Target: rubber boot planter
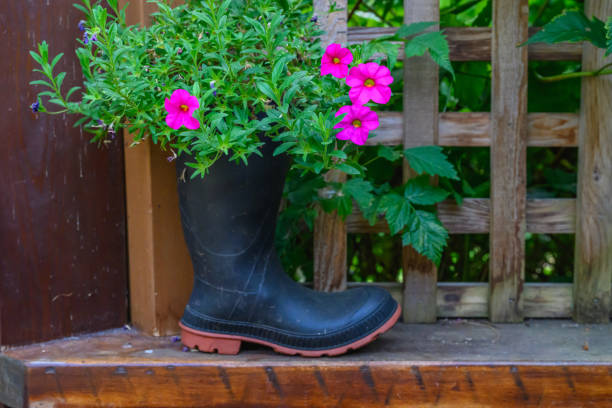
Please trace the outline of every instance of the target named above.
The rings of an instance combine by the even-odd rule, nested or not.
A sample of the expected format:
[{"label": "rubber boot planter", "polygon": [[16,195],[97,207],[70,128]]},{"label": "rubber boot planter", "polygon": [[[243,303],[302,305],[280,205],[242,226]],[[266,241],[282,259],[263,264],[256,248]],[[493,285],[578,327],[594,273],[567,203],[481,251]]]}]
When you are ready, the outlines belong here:
[{"label": "rubber boot planter", "polygon": [[307,356],[338,355],[365,345],[393,326],[400,314],[399,306],[385,290],[374,287],[362,287],[334,293],[324,293],[311,290],[294,281],[284,272],[274,247],[276,219],[289,162],[284,155],[272,157],[273,146],[268,142],[263,148],[263,158],[252,155],[247,166],[222,160],[216,162],[205,177],[190,179],[191,169],[184,164],[190,159],[182,154],[177,163],[181,216],[186,242],[193,261],[195,281],[193,291],[180,324],[182,329],[182,342],[187,346],[201,351],[228,354],[238,354],[242,341],[264,344],[281,353]]}]

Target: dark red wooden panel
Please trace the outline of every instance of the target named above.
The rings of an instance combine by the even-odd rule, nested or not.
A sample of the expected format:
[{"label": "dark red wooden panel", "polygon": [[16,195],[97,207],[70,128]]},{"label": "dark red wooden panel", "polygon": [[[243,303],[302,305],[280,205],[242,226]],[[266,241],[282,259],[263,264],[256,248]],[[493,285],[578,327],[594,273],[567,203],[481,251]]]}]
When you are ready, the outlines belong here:
[{"label": "dark red wooden panel", "polygon": [[125,323],[127,314],[127,283],[124,176],[122,144],[118,139],[105,149],[89,144],[89,135],[72,126],[76,118],[33,114],[28,107],[35,97],[35,89],[28,84],[39,75],[32,73],[33,63],[28,53],[39,41],[48,40],[52,56],[63,51],[66,55],[57,68],[68,72],[64,87],[68,88],[80,82],[79,65],[74,52],[77,37],[82,34],[76,26],[82,15],[72,6],[73,0],[2,0],[0,4],[0,30],[2,41],[0,49],[0,208],[0,344],[19,344],[65,336],[75,333],[119,326]]}]

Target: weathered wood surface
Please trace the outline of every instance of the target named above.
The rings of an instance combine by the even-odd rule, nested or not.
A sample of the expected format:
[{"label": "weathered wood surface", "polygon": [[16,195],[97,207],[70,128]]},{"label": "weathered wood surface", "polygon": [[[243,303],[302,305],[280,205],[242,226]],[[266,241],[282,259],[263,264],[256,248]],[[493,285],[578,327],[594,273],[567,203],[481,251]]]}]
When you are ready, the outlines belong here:
[{"label": "weathered wood surface", "polygon": [[[404,62],[403,81],[403,123],[402,142],[405,147],[410,146],[411,140],[417,138],[427,145],[438,145],[438,66],[427,56],[411,58]],[[402,264],[404,284],[404,293],[402,305],[404,322],[434,322],[436,318],[437,266],[427,258],[421,255],[410,246],[403,246],[402,251]],[[439,21],[439,5],[438,1],[422,0],[404,0],[404,23],[409,24],[422,21]],[[403,182],[416,175],[405,159],[403,165]],[[431,29],[439,29],[438,24]]]},{"label": "weathered wood surface", "polygon": [[[442,318],[488,318],[488,283],[438,282],[437,287],[437,317]],[[572,285],[563,283],[526,283],[524,293],[524,316],[531,318],[570,318],[572,313],[573,298],[572,293]],[[372,283],[389,291],[399,303],[402,299],[402,284],[393,282]],[[369,285],[371,283],[364,283],[348,282],[348,288]]]},{"label": "weathered wood surface", "polygon": [[[609,318],[608,313],[611,303],[612,253],[612,79],[609,75],[582,80],[582,101],[580,117],[579,158],[577,205],[577,223],[574,279],[575,287],[575,304],[574,317],[579,322],[607,322]],[[583,70],[595,70],[606,64],[612,63],[612,57],[604,58],[604,52],[585,43],[583,58]],[[590,0],[585,2],[585,14],[605,19],[612,14],[612,1]]]},{"label": "weathered wood surface", "polygon": [[[333,291],[344,290],[346,286],[347,256],[347,233],[345,223],[336,212],[329,214],[318,208],[313,233],[313,257],[314,289],[324,291]],[[346,44],[347,40],[347,0],[335,1],[336,8],[340,10],[333,13],[328,12],[331,4],[330,0],[314,0],[313,7],[314,14],[318,16],[321,29],[325,31],[321,39],[323,46],[333,43]],[[341,182],[345,181],[347,177],[345,173],[334,170],[325,175],[327,181]],[[334,193],[326,190],[319,193],[323,195]]]},{"label": "weathered wood surface", "polygon": [[[450,53],[450,59],[454,61],[491,61],[491,48],[492,30],[488,27],[449,27],[444,29],[449,43]],[[528,55],[530,60],[569,61],[580,61],[582,54],[582,48],[580,44],[572,43],[550,44],[538,43],[528,45]],[[385,35],[392,35],[398,29],[387,27],[350,27],[348,31],[348,41],[352,44],[364,42]],[[534,34],[540,29],[536,28],[529,28],[529,36]],[[403,60],[403,55],[400,51],[399,56]]]},{"label": "weathered wood surface", "polygon": [[522,293],[524,278],[525,252],[524,245],[526,226],[526,168],[527,112],[527,48],[517,48],[516,44],[526,41],[528,37],[528,0],[507,1],[493,0],[492,72],[491,143],[491,210],[490,241],[490,272],[489,281],[490,287],[489,318],[495,322],[516,322],[522,319]]},{"label": "weathered wood surface", "polygon": [[[49,43],[51,58],[63,51],[64,56],[56,67],[56,73],[68,72],[62,89],[82,85],[80,64],[73,50],[81,33],[77,27],[82,14],[72,6],[74,0],[56,0],[52,2],[0,1],[0,34],[2,45],[0,65],[0,121],[2,128],[2,143],[0,149],[0,345],[21,344],[121,326],[127,320],[127,266],[122,142],[119,137],[100,147],[89,142],[90,135],[72,126],[78,118],[62,115],[33,114],[29,107],[38,93],[48,88],[28,85],[30,81],[43,79],[42,74],[32,72],[35,64],[28,52],[45,39]],[[78,92],[71,97],[78,99]]]},{"label": "weathered wood surface", "polygon": [[[489,113],[473,112],[447,112],[439,114],[439,131],[438,142],[439,146],[487,147],[491,145],[491,122]],[[528,115],[527,145],[531,147],[577,147],[578,131],[578,115],[565,113],[533,113]],[[376,136],[368,139],[365,145],[402,145],[402,114],[398,112],[380,112],[380,126],[375,132]],[[404,146],[409,147],[426,145],[428,141],[422,135],[412,134],[409,140],[404,141]]]},{"label": "weathered wood surface", "polygon": [[[493,325],[483,321],[444,320],[434,324],[400,324],[366,348],[341,357],[313,359],[282,356],[258,346],[249,347],[236,356],[181,352],[179,343],[171,343],[169,338],[152,338],[133,331],[114,331],[95,336],[66,340],[7,351],[0,359],[16,361],[22,368],[16,373],[25,386],[20,395],[32,406],[199,407],[325,407],[436,406],[447,407],[470,406],[608,406],[612,385],[612,360],[611,325],[581,325],[566,321],[529,321],[527,325]],[[0,394],[0,402],[7,403],[5,394]]]},{"label": "weathered wood surface", "polygon": [[[526,212],[527,232],[551,234],[570,234],[575,232],[576,204],[576,199],[528,199],[526,205]],[[438,205],[438,216],[450,233],[457,234],[465,234],[490,233],[490,200],[482,198],[464,199],[461,206],[457,205],[455,201],[449,200],[443,202]],[[371,225],[364,219],[357,206],[353,206],[353,213],[348,216],[346,221],[348,233],[370,233],[389,232],[388,226],[384,218],[380,218],[375,225]]]},{"label": "weathered wood surface", "polygon": [[[157,335],[166,335],[178,332],[178,324],[191,291],[193,278],[193,270],[187,248],[184,241],[180,221],[175,166],[166,160],[170,153],[162,151],[148,139],[137,146],[130,148],[131,136],[125,134],[125,162],[128,227],[128,244],[130,271],[130,307],[132,323],[150,334]],[[131,1],[127,11],[128,24],[145,24],[156,7],[144,0]]]}]

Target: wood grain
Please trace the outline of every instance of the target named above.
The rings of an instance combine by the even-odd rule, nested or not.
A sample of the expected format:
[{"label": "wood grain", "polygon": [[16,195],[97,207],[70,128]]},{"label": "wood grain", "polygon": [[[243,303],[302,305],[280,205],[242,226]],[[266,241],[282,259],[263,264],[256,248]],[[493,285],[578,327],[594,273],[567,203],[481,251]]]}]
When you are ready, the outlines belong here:
[{"label": "wood grain", "polygon": [[[43,74],[32,72],[36,66],[28,51],[36,49],[36,44],[45,40],[50,44],[51,59],[61,52],[65,54],[56,67],[55,73],[67,72],[63,90],[82,85],[81,68],[74,51],[79,33],[77,25],[83,14],[72,6],[73,0],[56,0],[52,2],[0,1],[0,29],[2,41],[0,64],[0,121],[2,128],[2,145],[0,149],[0,345],[23,344],[124,325],[127,319],[127,263],[122,141],[117,138],[100,147],[89,142],[90,135],[73,126],[77,116],[34,114],[29,107],[39,92],[49,90],[40,86],[30,86],[30,81],[43,79]],[[70,100],[78,100],[79,91]],[[43,97],[45,106],[49,97]]]},{"label": "wood grain", "polygon": [[[460,282],[437,282],[437,318],[488,318],[488,283]],[[524,316],[528,318],[570,318],[572,314],[573,297],[572,290],[572,284],[560,283],[526,283],[524,290]],[[396,301],[401,302],[402,294],[402,284],[394,282],[379,282],[374,284],[390,292]],[[357,287],[370,284],[348,282],[348,288]]]},{"label": "wood grain", "polygon": [[[444,29],[449,43],[451,61],[491,61],[491,48],[492,30],[488,27],[449,27]],[[537,43],[528,46],[528,55],[530,60],[565,61],[580,61],[582,54],[582,48],[580,44],[572,43],[549,44]],[[395,34],[396,28],[380,27],[349,27],[348,38],[350,44],[361,43],[385,35]],[[540,29],[536,28],[529,28],[529,36],[534,34]],[[400,51],[399,58],[403,59],[404,55]]]},{"label": "wood grain", "polygon": [[528,14],[529,10],[527,0],[508,1],[493,0],[492,74],[491,143],[491,214],[490,237],[490,287],[489,318],[495,322],[517,322],[522,320],[523,308],[522,289],[523,291],[525,255],[524,243],[526,227],[526,168],[527,112],[527,49],[515,47],[528,39]]},{"label": "wood grain", "polygon": [[[403,143],[405,147],[410,146],[410,140],[418,138],[427,145],[436,145],[438,141],[438,66],[427,56],[410,58],[404,62],[403,81]],[[436,318],[436,310],[437,268],[433,262],[418,253],[410,246],[403,246],[402,251],[402,265],[404,282],[403,311],[403,322],[434,322]],[[421,21],[439,21],[439,5],[438,1],[422,0],[404,0],[404,23],[408,24]],[[416,175],[405,159],[403,165],[403,176],[404,182]],[[439,29],[437,25],[430,29]]]},{"label": "wood grain", "polygon": [[[491,142],[491,119],[489,113],[477,112],[447,112],[439,114],[439,131],[438,142],[439,146],[478,147],[489,147]],[[527,145],[531,147],[577,147],[578,131],[578,115],[567,113],[532,113],[528,115]],[[381,112],[379,116],[380,120],[380,127],[374,132],[375,136],[368,139],[365,145],[402,145],[402,114],[398,112]],[[405,141],[404,146],[411,147],[427,145],[427,139],[420,134],[412,133],[410,139]]]},{"label": "wood grain", "polygon": [[[28,406],[82,407],[87,406],[144,407],[330,407],[431,406],[452,407],[475,406],[567,406],[608,407],[612,378],[612,346],[609,341],[612,331],[610,326],[587,327],[566,321],[530,321],[528,325],[491,324],[476,320],[444,320],[434,324],[399,324],[367,348],[337,358],[310,359],[276,355],[269,349],[257,346],[246,348],[237,356],[180,352],[180,345],[167,338],[154,338],[135,331],[113,331],[8,351],[0,361],[15,361],[24,368],[14,373],[25,387],[14,389]],[[6,403],[6,395],[0,392],[0,401]],[[582,348],[589,344],[588,352]]]},{"label": "wood grain", "polygon": [[[576,238],[574,284],[575,306],[574,317],[579,322],[608,322],[611,300],[612,256],[612,164],[612,76],[602,76],[582,80],[582,102],[580,116],[579,157],[577,204],[578,214]],[[612,57],[605,58],[604,51],[585,43],[583,57],[583,70],[595,70],[605,64],[612,62]],[[605,19],[612,14],[612,1],[590,0],[585,2],[585,14]]]},{"label": "wood grain", "polygon": [[[178,203],[177,184],[175,167],[166,160],[168,153],[162,151],[148,139],[134,147],[130,147],[131,137],[126,135],[125,161],[130,271],[130,307],[132,323],[152,335],[165,335],[178,333],[178,325],[192,288],[193,270],[181,227]],[[147,22],[151,13],[155,11],[155,6],[142,0],[130,2],[127,12],[128,24],[143,24]]]},{"label": "wood grain", "polygon": [[[329,214],[318,208],[313,231],[313,260],[314,286],[315,290],[328,291],[337,291],[346,289],[347,253],[347,234],[345,222],[336,212]],[[336,7],[339,11],[332,13],[328,13],[331,4],[330,0],[314,0],[313,6],[314,14],[318,16],[321,29],[325,31],[321,38],[322,43],[324,47],[331,43],[347,44],[347,0],[335,1]],[[347,177],[345,173],[332,169],[325,177],[328,182],[345,182]],[[321,195],[327,195],[332,192],[326,190],[319,193]]]},{"label": "wood grain", "polygon": [[[526,205],[526,212],[527,232],[542,234],[571,234],[575,232],[576,200],[572,199],[528,199]],[[474,199],[464,199],[462,206],[458,206],[455,201],[444,201],[438,205],[438,216],[446,228],[453,234],[485,234],[490,232],[490,199]],[[352,214],[347,217],[347,229],[349,233],[370,233],[389,232],[388,226],[384,218],[380,218],[376,224],[372,226],[363,217],[355,205]]]}]

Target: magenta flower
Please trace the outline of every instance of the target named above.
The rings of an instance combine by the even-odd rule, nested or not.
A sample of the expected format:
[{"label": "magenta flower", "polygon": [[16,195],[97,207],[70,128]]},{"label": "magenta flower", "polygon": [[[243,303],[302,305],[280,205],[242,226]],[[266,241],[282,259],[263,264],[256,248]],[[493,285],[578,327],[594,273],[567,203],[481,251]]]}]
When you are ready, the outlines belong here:
[{"label": "magenta flower", "polygon": [[170,98],[165,98],[165,108],[168,113],[166,120],[167,125],[171,128],[176,130],[184,126],[188,129],[194,130],[200,127],[199,121],[195,118],[193,116],[194,111],[199,108],[200,104],[196,97],[192,96],[187,90],[179,89],[173,92]]},{"label": "magenta flower", "polygon": [[348,66],[353,62],[353,56],[350,50],[346,48],[342,48],[340,44],[332,43],[326,49],[321,61],[321,76],[329,74],[339,79],[347,77],[348,72]]},{"label": "magenta flower", "polygon": [[336,116],[343,114],[346,114],[339,123],[333,127],[344,129],[335,136],[340,140],[349,140],[358,145],[363,145],[368,137],[369,131],[376,129],[379,125],[378,115],[368,107],[360,105],[352,105],[348,106],[344,106],[337,111]]},{"label": "magenta flower", "polygon": [[388,85],[392,83],[393,79],[388,68],[373,62],[361,64],[352,68],[351,69],[346,80],[346,84],[350,87],[349,96],[353,104],[363,105],[371,100],[380,104],[386,104],[389,100],[391,96],[391,90]]}]

